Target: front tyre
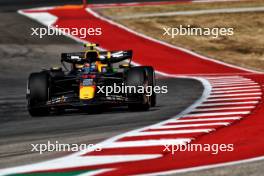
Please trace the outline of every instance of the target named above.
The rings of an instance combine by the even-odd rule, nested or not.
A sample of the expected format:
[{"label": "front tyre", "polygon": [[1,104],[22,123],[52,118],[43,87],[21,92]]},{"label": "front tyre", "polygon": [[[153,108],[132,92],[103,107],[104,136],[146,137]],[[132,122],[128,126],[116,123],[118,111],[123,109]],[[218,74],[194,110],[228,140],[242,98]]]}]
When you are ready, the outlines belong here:
[{"label": "front tyre", "polygon": [[28,110],[30,115],[34,117],[39,116],[45,116],[49,114],[49,109],[46,105],[47,100],[48,102],[49,92],[49,74],[45,72],[42,72],[38,73],[34,73],[30,74],[28,81],[28,93],[27,97],[28,101]]},{"label": "front tyre", "polygon": [[[142,86],[145,87],[149,85],[147,70],[142,67],[133,67],[127,71],[126,80],[126,85],[128,86],[132,86],[138,88],[139,86],[142,87]],[[134,99],[138,99],[140,101],[137,103],[129,103],[128,106],[129,110],[136,111],[148,111],[151,106],[151,100],[150,96],[147,96],[146,92],[144,93],[138,93],[136,92],[132,93],[132,92],[128,94],[128,98]]]}]

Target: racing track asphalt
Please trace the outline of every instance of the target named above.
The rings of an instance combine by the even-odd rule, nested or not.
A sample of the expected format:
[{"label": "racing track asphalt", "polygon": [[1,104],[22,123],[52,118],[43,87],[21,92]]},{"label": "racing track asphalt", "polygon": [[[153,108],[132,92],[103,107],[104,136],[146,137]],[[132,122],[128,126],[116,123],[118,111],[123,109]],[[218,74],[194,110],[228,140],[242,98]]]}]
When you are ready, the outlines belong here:
[{"label": "racing track asphalt", "polygon": [[[0,92],[0,168],[2,168],[40,161],[68,154],[64,152],[40,154],[31,152],[31,143],[47,143],[48,140],[63,143],[82,143],[93,144],[102,140],[129,130],[155,123],[169,118],[180,112],[194,102],[201,94],[203,89],[201,84],[197,81],[185,79],[162,79],[157,82],[161,85],[167,85],[169,90],[168,94],[158,95],[158,106],[152,109],[148,112],[130,112],[123,108],[117,108],[98,114],[73,113],[57,116],[53,116],[38,118],[31,118],[26,111],[25,90],[26,92],[26,82],[28,74],[33,71],[37,71],[43,68],[48,68],[52,65],[58,65],[60,53],[65,52],[80,50],[82,49],[81,45],[65,37],[47,37],[40,39],[31,35],[31,27],[39,27],[40,25],[16,13],[15,9],[27,7],[27,5],[21,3],[27,1],[16,0],[9,1],[5,3],[0,0],[0,7],[0,81],[1,85]],[[32,4],[33,1],[28,1],[29,7],[40,6],[55,5],[47,1],[40,1],[36,4]]]}]

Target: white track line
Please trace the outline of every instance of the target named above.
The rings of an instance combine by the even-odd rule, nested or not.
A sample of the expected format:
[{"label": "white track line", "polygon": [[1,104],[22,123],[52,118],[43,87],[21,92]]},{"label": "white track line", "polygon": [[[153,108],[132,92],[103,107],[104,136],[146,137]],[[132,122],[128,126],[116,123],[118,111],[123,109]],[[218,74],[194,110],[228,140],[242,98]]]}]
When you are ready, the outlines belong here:
[{"label": "white track line", "polygon": [[[27,13],[26,16],[37,21],[38,22],[46,26],[50,26],[55,23],[58,19],[58,17],[47,12],[40,12],[38,13]],[[19,11],[19,13],[23,13],[21,12]]]},{"label": "white track line", "polygon": [[232,80],[228,81],[211,81],[209,82],[213,85],[217,84],[221,85],[219,84],[241,84],[244,83],[242,84],[246,83],[244,84],[249,83],[256,83],[254,81],[250,80],[241,80],[237,81]]},{"label": "white track line", "polygon": [[208,121],[214,121],[229,120],[238,120],[242,118],[243,117],[237,116],[234,116],[230,117],[223,117],[215,118],[217,117],[211,118],[205,118],[189,119],[185,118],[184,120],[178,119],[180,120],[174,120],[176,121],[172,123],[176,123],[189,122],[193,122]]},{"label": "white track line", "polygon": [[210,79],[210,83],[215,84],[220,83],[218,84],[223,83],[242,83],[255,82],[252,80],[244,80],[240,79],[242,80],[213,80],[215,81],[211,80]]},{"label": "white track line", "polygon": [[166,125],[150,128],[153,129],[171,129],[178,128],[193,127],[197,127],[212,126],[221,125],[226,126],[230,124],[231,123],[225,122],[215,122],[217,123],[212,123],[196,124],[192,124],[176,125]]},{"label": "white track line", "polygon": [[95,176],[105,172],[108,172],[113,170],[115,169],[100,169],[98,170],[92,171],[88,171],[81,174],[78,174],[78,176]]},{"label": "white track line", "polygon": [[235,115],[246,114],[250,114],[250,111],[238,111],[234,112],[219,112],[207,113],[191,114],[185,115],[182,117],[195,117],[210,116],[214,116],[229,115]]},{"label": "white track line", "polygon": [[211,82],[215,82],[230,81],[252,81],[252,79],[247,78],[243,77],[239,77],[237,78],[228,78],[214,79],[207,79]]},{"label": "white track line", "polygon": [[231,94],[225,94],[211,95],[210,97],[214,98],[219,97],[227,97],[238,96],[242,96],[255,95],[259,95],[263,94],[260,92],[256,92],[258,93],[245,93]]},{"label": "white track line", "polygon": [[221,83],[236,82],[244,82],[253,81],[250,79],[221,79],[219,80],[209,80],[211,84],[212,83]]},{"label": "white track line", "polygon": [[250,101],[246,102],[232,102],[218,103],[204,103],[197,107],[212,106],[216,106],[231,105],[237,105],[252,104],[256,104],[259,102],[257,101]]},{"label": "white track line", "polygon": [[221,85],[219,86],[224,85],[230,85],[241,84],[248,85],[246,84],[256,83],[252,81],[244,81],[246,82],[242,81],[244,82],[238,81],[240,82],[228,82],[214,83],[210,83],[214,86],[216,86]]},{"label": "white track line", "polygon": [[219,80],[228,79],[248,79],[240,76],[219,76],[209,77],[205,76],[203,77],[209,80],[209,81],[214,80],[216,80],[221,79]]},{"label": "white track line", "polygon": [[223,101],[227,101],[238,100],[258,100],[262,98],[260,97],[242,97],[240,98],[219,98],[207,99],[206,102]]},{"label": "white track line", "polygon": [[252,109],[256,107],[254,106],[241,106],[237,107],[230,107],[216,108],[206,108],[196,109],[193,111],[191,112],[195,112],[208,111],[212,111],[223,110],[227,110],[242,109]]},{"label": "white track line", "polygon": [[237,81],[250,80],[252,79],[241,77],[238,77],[234,78],[225,78],[217,79],[213,78],[213,79],[208,78],[209,81],[212,82],[216,82],[221,81],[219,82],[224,81],[228,81],[232,80]]},{"label": "white track line", "polygon": [[129,136],[142,136],[157,135],[162,135],[177,134],[185,134],[200,133],[207,133],[213,130],[214,129],[194,129],[190,130],[174,130],[162,131],[158,131],[144,132],[140,132],[126,135]]},{"label": "white track line", "polygon": [[244,77],[224,77],[219,79],[219,77],[212,77],[207,79],[210,81],[224,81],[228,80],[226,81],[233,80],[252,80],[252,79]]},{"label": "white track line", "polygon": [[236,90],[237,89],[244,90],[252,88],[260,88],[260,86],[258,85],[256,86],[245,86],[241,87],[241,86],[236,87],[232,87],[220,88],[216,88],[212,89],[215,91],[218,90],[216,91],[225,90]]},{"label": "white track line", "polygon": [[220,91],[214,91],[213,89],[212,93],[228,93],[243,92],[259,92],[262,90],[260,89],[242,89],[240,90],[234,90]]},{"label": "white track line", "polygon": [[180,138],[176,139],[168,139],[150,140],[145,140],[127,141],[122,141],[114,142],[109,145],[105,146],[103,146],[103,149],[108,148],[116,148],[133,147],[139,147],[156,146],[163,146],[167,144],[168,145],[174,145],[185,144],[191,141],[193,139],[191,138]]},{"label": "white track line", "polygon": [[156,13],[140,14],[134,15],[130,15],[119,17],[114,17],[112,18],[119,19],[134,19],[138,18],[157,17],[171,16],[186,15],[192,15],[211,14],[227,13],[231,13],[250,12],[259,12],[264,11],[264,7],[246,7],[244,8],[227,8],[217,9],[199,10],[184,11],[168,12]]},{"label": "white track line", "polygon": [[213,86],[214,88],[214,90],[221,89],[238,89],[238,88],[242,89],[246,89],[247,88],[257,86],[255,87],[261,88],[259,87],[261,86],[256,83],[251,83],[249,84],[241,84],[237,85],[225,86]]},{"label": "white track line", "polygon": [[212,82],[210,83],[214,86],[219,85],[226,85],[241,84],[247,84],[250,83],[248,84],[252,83],[256,83],[253,81],[232,81],[228,82],[224,81],[226,82]]},{"label": "white track line", "polygon": [[252,82],[254,83],[240,84],[235,84],[221,85],[212,85],[213,88],[228,87],[241,86],[255,85],[258,85],[258,83]]}]

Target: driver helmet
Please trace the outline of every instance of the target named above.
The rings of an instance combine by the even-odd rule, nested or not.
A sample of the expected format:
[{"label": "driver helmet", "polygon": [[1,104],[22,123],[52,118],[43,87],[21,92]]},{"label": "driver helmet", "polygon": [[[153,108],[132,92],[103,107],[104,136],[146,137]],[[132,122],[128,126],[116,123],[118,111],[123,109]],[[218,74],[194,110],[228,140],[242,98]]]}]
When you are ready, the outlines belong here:
[{"label": "driver helmet", "polygon": [[82,71],[86,72],[90,72],[90,64],[89,63],[85,63],[84,65],[83,63]]}]

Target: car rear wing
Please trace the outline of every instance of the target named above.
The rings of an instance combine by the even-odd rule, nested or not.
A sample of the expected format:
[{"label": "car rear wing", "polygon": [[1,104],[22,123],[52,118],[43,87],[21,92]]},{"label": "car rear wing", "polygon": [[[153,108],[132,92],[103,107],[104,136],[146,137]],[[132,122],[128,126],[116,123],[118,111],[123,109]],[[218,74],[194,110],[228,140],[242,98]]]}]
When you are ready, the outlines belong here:
[{"label": "car rear wing", "polygon": [[121,62],[121,61],[129,59],[131,62],[133,53],[132,50],[123,50],[121,51],[105,51],[99,52],[95,51],[89,52],[82,52],[66,53],[62,53],[61,56],[61,62],[66,62],[76,64],[90,63],[91,62],[100,61],[103,63],[114,63]]},{"label": "car rear wing", "polygon": [[117,63],[127,59],[132,60],[132,56],[133,54],[132,50],[128,50],[124,51],[124,50],[122,51],[112,51],[100,52],[99,58],[102,63]]}]

